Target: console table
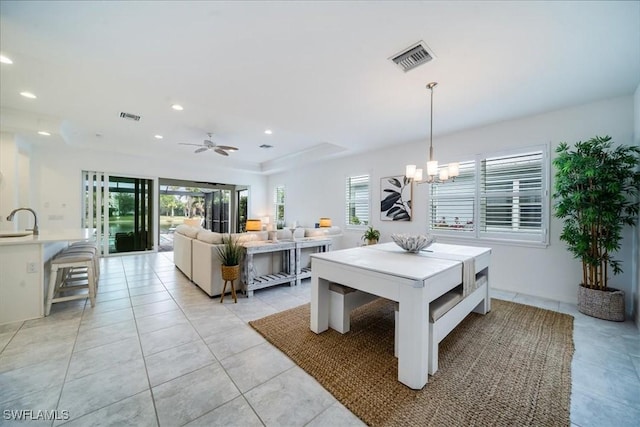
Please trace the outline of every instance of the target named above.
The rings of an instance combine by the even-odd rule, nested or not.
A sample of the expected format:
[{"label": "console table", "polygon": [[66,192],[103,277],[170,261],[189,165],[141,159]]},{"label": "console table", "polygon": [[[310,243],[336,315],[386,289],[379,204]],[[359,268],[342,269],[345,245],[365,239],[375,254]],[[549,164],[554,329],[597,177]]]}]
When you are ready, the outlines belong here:
[{"label": "console table", "polygon": [[[243,243],[246,253],[244,261],[244,275],[245,291],[248,297],[252,297],[254,290],[260,289],[284,283],[290,283],[290,287],[296,283],[295,260],[296,243],[293,241],[253,241]],[[276,252],[282,252],[282,256],[281,271],[259,276],[255,274],[253,258],[256,255]]]},{"label": "console table", "polygon": [[295,261],[296,285],[300,285],[302,279],[311,277],[311,267],[302,267],[302,250],[308,248],[317,248],[315,252],[322,253],[330,251],[332,240],[329,238],[319,238],[311,237],[309,238],[299,239],[295,240]]}]

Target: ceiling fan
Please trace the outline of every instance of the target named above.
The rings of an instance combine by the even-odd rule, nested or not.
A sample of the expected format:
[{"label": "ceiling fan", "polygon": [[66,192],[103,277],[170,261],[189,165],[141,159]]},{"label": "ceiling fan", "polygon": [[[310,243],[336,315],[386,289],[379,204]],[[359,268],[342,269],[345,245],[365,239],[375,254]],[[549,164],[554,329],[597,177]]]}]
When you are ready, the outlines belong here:
[{"label": "ceiling fan", "polygon": [[181,145],[190,145],[199,147],[193,153],[200,153],[208,150],[212,150],[221,155],[225,156],[229,156],[229,152],[233,152],[238,150],[237,147],[222,145],[218,145],[210,140],[214,134],[211,133],[207,133],[209,139],[205,139],[202,144],[184,143],[178,143]]}]

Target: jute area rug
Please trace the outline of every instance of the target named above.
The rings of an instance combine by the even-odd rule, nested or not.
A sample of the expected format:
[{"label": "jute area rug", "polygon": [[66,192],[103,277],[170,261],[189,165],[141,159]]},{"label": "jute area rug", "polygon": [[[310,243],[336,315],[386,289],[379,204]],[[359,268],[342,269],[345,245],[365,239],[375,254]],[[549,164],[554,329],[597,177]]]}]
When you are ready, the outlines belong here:
[{"label": "jute area rug", "polygon": [[307,304],[251,322],[254,328],[318,381],[344,405],[367,424],[377,426],[568,426],[570,421],[571,361],[573,354],[573,317],[551,311],[499,300],[492,300],[492,311],[484,316],[471,313],[439,346],[439,369],[422,390],[412,390],[397,381],[397,360],[394,356],[394,307],[388,300],[379,299],[352,312],[351,332],[343,335],[330,329],[318,336],[309,329],[310,308]]}]

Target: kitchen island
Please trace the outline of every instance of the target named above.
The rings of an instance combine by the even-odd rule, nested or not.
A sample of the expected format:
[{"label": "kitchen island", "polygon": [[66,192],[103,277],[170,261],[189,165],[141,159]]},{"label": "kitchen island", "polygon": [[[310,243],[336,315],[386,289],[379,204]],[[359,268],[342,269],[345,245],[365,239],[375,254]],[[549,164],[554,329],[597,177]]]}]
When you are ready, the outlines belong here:
[{"label": "kitchen island", "polygon": [[30,232],[0,232],[0,324],[9,323],[43,317],[46,291],[49,275],[49,260],[70,243],[74,241],[93,240],[94,229],[71,229],[69,230],[41,230],[39,235],[34,235]]}]

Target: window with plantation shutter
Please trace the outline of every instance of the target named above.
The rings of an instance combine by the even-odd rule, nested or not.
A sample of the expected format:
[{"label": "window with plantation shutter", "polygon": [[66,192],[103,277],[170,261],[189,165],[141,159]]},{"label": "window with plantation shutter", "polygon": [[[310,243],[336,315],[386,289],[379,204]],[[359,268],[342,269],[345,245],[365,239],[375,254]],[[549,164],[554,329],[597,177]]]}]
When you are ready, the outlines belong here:
[{"label": "window with plantation shutter", "polygon": [[346,225],[352,227],[364,226],[369,224],[370,203],[369,175],[360,175],[356,176],[347,177],[346,182]]},{"label": "window with plantation shutter", "polygon": [[274,194],[274,218],[276,225],[277,229],[282,229],[285,225],[285,185],[279,185],[275,187]]},{"label": "window with plantation shutter", "polygon": [[549,207],[548,174],[549,163],[547,146],[538,146],[506,152],[478,155],[474,161],[460,163],[460,175],[453,181],[431,185],[428,225],[430,232],[437,235],[514,241],[519,242],[534,242],[546,244],[548,240]]},{"label": "window with plantation shutter", "polygon": [[545,152],[538,150],[528,152],[524,152],[508,155],[489,157],[481,161],[480,192],[480,214],[479,228],[481,237],[491,237],[518,240],[528,240],[543,241],[546,228],[545,219],[546,195],[545,163],[546,157]]},{"label": "window with plantation shutter", "polygon": [[440,184],[431,184],[429,219],[428,224],[431,232],[456,233],[463,232],[469,234],[474,232],[474,215],[476,199],[475,161],[459,162],[459,175],[455,180]]}]

